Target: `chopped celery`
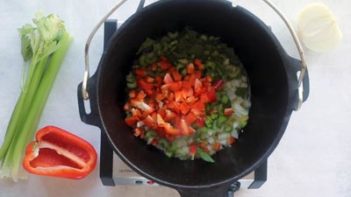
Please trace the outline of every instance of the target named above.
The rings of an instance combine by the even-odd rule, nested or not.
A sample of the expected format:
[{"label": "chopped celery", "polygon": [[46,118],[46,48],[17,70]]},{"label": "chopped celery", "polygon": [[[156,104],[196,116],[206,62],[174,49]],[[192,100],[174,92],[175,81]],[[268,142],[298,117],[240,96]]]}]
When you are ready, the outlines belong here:
[{"label": "chopped celery", "polygon": [[197,153],[200,157],[201,158],[206,161],[212,163],[214,163],[215,162],[211,156],[200,148],[197,148]]},{"label": "chopped celery", "polygon": [[225,116],[224,115],[220,115],[217,121],[218,121],[218,125],[220,126],[221,125],[226,121],[227,121],[228,118]]}]

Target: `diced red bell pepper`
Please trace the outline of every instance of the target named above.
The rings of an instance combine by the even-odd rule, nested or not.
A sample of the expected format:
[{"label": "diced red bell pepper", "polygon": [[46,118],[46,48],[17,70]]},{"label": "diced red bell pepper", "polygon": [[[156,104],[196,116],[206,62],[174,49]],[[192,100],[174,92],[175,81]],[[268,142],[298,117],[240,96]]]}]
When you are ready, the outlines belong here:
[{"label": "diced red bell pepper", "polygon": [[195,78],[200,79],[202,77],[202,73],[199,71],[195,71],[194,74]]},{"label": "diced red bell pepper", "polygon": [[187,114],[191,108],[190,107],[187,103],[184,102],[179,105],[180,109],[180,112],[183,114]]},{"label": "diced red bell pepper", "polygon": [[155,97],[155,98],[157,101],[161,101],[167,97],[167,95],[163,93],[157,93]]},{"label": "diced red bell pepper", "polygon": [[141,79],[137,80],[137,83],[139,87],[143,90],[144,90],[147,95],[152,95],[153,91],[153,85],[151,83],[147,83],[147,82]]},{"label": "diced red bell pepper", "polygon": [[175,81],[171,78],[173,77],[168,73],[166,73],[166,74],[163,81],[164,81],[165,84],[173,83]]},{"label": "diced red bell pepper", "polygon": [[199,145],[200,148],[207,153],[209,152],[209,150],[207,144],[208,143],[203,142],[202,141]]},{"label": "diced red bell pepper", "polygon": [[131,98],[135,98],[136,96],[137,95],[135,90],[131,90],[129,93],[129,97]]},{"label": "diced red bell pepper", "polygon": [[210,88],[207,93],[208,101],[211,102],[215,102],[217,98],[215,89],[214,88]]},{"label": "diced red bell pepper", "polygon": [[179,113],[180,111],[180,104],[176,102],[169,102],[171,103],[167,104],[167,107],[171,110],[176,113]]},{"label": "diced red bell pepper", "polygon": [[179,130],[172,126],[172,125],[168,123],[163,126],[163,127],[166,133],[170,135],[179,135]]},{"label": "diced red bell pepper", "polygon": [[189,149],[190,156],[191,155],[195,155],[197,151],[197,146],[194,144],[193,144],[188,147]]},{"label": "diced red bell pepper", "polygon": [[155,137],[153,140],[152,138],[151,144],[155,146],[158,144],[158,141]]},{"label": "diced red bell pepper", "polygon": [[214,143],[213,146],[213,148],[215,151],[219,151],[222,147],[222,145],[221,144],[217,142],[218,143]]},{"label": "diced red bell pepper", "polygon": [[148,76],[145,78],[146,82],[151,83],[152,83],[156,80],[152,77]]},{"label": "diced red bell pepper", "polygon": [[176,138],[178,136],[174,135],[165,134],[164,136],[169,142],[173,142]]},{"label": "diced red bell pepper", "polygon": [[123,107],[125,111],[128,111],[130,108],[129,103],[125,103],[124,107]]},{"label": "diced red bell pepper", "polygon": [[135,70],[135,74],[139,77],[144,77],[145,75],[145,70],[140,68]]},{"label": "diced red bell pepper", "polygon": [[174,119],[176,116],[176,114],[170,110],[168,109],[166,109],[165,112],[165,120],[169,121]]},{"label": "diced red bell pepper", "polygon": [[182,102],[184,100],[183,96],[183,92],[181,91],[176,91],[174,94],[175,98],[175,102]]},{"label": "diced red bell pepper", "polygon": [[[142,69],[136,71],[138,88],[139,92],[131,94],[131,97],[125,109],[132,113],[132,117],[127,117],[126,123],[133,126],[142,124],[155,130],[160,136],[164,136],[168,139],[175,136],[184,136],[193,134],[195,131],[192,127],[193,123],[199,126],[204,126],[205,105],[217,100],[216,90],[220,89],[223,85],[223,81],[219,80],[213,85],[211,76],[206,76],[202,78],[202,72],[204,66],[200,59],[195,59],[193,63],[188,64],[186,68],[187,74],[183,77],[166,57],[161,57],[161,59],[157,64],[150,65],[154,71],[161,68],[166,75],[162,76],[150,77],[146,71]],[[224,112],[229,114],[228,110]],[[139,110],[135,111],[135,107]],[[132,112],[134,107],[134,113]]]},{"label": "diced red bell pepper", "polygon": [[188,125],[192,125],[197,119],[197,116],[191,112],[190,112],[186,115],[185,119]]},{"label": "diced red bell pepper", "polygon": [[194,90],[193,92],[193,88],[191,88],[185,89],[185,87],[182,91],[182,94],[184,99],[189,97],[193,96]]},{"label": "diced red bell pepper", "polygon": [[176,98],[175,97],[174,93],[171,92],[171,94],[170,92],[167,98],[169,102],[174,102],[172,101]]},{"label": "diced red bell pepper", "polygon": [[191,108],[191,112],[195,114],[193,115],[200,116],[204,115],[205,106],[203,102],[199,101],[197,101],[197,102],[193,104]]},{"label": "diced red bell pepper", "polygon": [[195,82],[195,81],[197,78],[193,72],[192,74],[191,74],[187,76],[187,80],[191,85],[192,86]]},{"label": "diced red bell pepper", "polygon": [[200,127],[201,127],[205,126],[205,122],[204,118],[200,117],[202,118],[198,118],[196,121],[196,124]]},{"label": "diced red bell pepper", "polygon": [[195,58],[194,63],[199,69],[199,70],[203,70],[204,68],[204,66],[201,60],[200,59],[196,59]]},{"label": "diced red bell pepper", "polygon": [[187,68],[187,73],[189,74],[193,74],[195,70],[194,64],[190,63],[189,65],[188,63],[186,70]]},{"label": "diced red bell pepper", "polygon": [[144,112],[150,113],[154,111],[155,110],[143,101],[142,100],[140,101],[141,100],[132,99],[130,102],[130,103],[132,106],[137,108],[143,111]]},{"label": "diced red bell pepper", "polygon": [[182,84],[182,88],[185,89],[191,89],[193,86],[193,84],[188,81],[183,81]]},{"label": "diced red bell pepper", "polygon": [[207,77],[206,75],[206,81],[208,82],[212,82],[212,77],[208,75]]},{"label": "diced red bell pepper", "polygon": [[157,122],[158,126],[164,129],[167,134],[174,135],[178,135],[179,133],[177,129],[173,127],[170,123],[166,122],[165,121],[162,117],[161,115],[157,114]]},{"label": "diced red bell pepper", "polygon": [[143,130],[140,128],[135,128],[134,131],[134,135],[137,137],[143,135]]},{"label": "diced red bell pepper", "polygon": [[138,118],[134,116],[131,116],[126,118],[125,117],[125,121],[127,125],[132,127],[136,124],[139,119]]},{"label": "diced red bell pepper", "polygon": [[214,89],[217,90],[221,89],[223,87],[224,83],[224,81],[222,80],[218,80],[214,85]]},{"label": "diced red bell pepper", "polygon": [[237,140],[233,137],[231,135],[228,139],[228,144],[234,144],[236,141]]},{"label": "diced red bell pepper", "polygon": [[233,113],[235,111],[231,108],[225,108],[224,111],[224,115],[229,116],[231,116]]},{"label": "diced red bell pepper", "polygon": [[186,103],[188,103],[190,105],[197,101],[198,99],[198,98],[194,96],[190,96],[186,98]]},{"label": "diced red bell pepper", "polygon": [[186,121],[184,119],[180,119],[180,124],[179,126],[181,127],[179,127],[183,136],[184,134],[185,136],[193,134],[195,131],[192,127],[188,125]]},{"label": "diced red bell pepper", "polygon": [[143,121],[144,124],[148,127],[153,129],[157,127],[156,122],[152,117],[153,116],[148,115]]},{"label": "diced red bell pepper", "polygon": [[181,81],[182,77],[179,72],[175,69],[171,71],[171,74],[174,80],[177,81]]},{"label": "diced red bell pepper", "polygon": [[151,66],[152,71],[156,71],[158,66],[156,63],[153,63]]},{"label": "diced red bell pepper", "polygon": [[172,68],[172,65],[166,57],[161,57],[160,66],[162,70],[166,70],[170,68],[171,66]]},{"label": "diced red bell pepper", "polygon": [[36,134],[36,141],[31,142],[27,147],[23,163],[23,167],[29,172],[34,174],[48,176],[76,179],[80,179],[85,177],[93,171],[96,165],[97,155],[93,146],[83,139],[60,128],[52,126],[48,126],[39,130]]},{"label": "diced red bell pepper", "polygon": [[173,82],[166,84],[162,85],[161,89],[166,89],[170,90],[174,92],[180,90],[182,87],[182,82]]},{"label": "diced red bell pepper", "polygon": [[208,93],[204,93],[200,95],[200,102],[204,103],[205,104],[209,102]]},{"label": "diced red bell pepper", "polygon": [[137,99],[139,100],[143,100],[146,96],[145,92],[141,90],[142,91],[139,91],[136,95]]},{"label": "diced red bell pepper", "polygon": [[194,90],[196,94],[200,94],[203,90],[203,86],[201,81],[198,79],[196,79],[194,85]]},{"label": "diced red bell pepper", "polygon": [[162,83],[162,78],[159,76],[158,75],[155,79],[157,85],[160,86]]}]

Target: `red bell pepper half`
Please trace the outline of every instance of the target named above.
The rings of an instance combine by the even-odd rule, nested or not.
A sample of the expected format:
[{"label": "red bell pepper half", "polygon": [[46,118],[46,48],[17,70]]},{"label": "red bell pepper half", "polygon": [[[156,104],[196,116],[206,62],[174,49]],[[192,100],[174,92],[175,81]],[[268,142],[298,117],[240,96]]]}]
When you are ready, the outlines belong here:
[{"label": "red bell pepper half", "polygon": [[39,130],[36,134],[36,141],[31,142],[26,149],[25,157],[23,162],[23,166],[28,172],[39,175],[77,179],[85,178],[89,173],[93,171],[96,165],[97,154],[93,146],[83,139],[60,128],[52,126],[48,126]]}]

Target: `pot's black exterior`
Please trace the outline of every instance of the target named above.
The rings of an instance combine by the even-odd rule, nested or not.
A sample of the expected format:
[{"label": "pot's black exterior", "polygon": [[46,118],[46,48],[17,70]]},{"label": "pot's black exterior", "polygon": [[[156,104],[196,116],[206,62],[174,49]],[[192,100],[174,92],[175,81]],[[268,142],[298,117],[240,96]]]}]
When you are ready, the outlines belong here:
[{"label": "pot's black exterior", "polygon": [[[291,113],[296,106],[297,96],[297,80],[296,73],[301,67],[300,62],[288,56],[270,30],[257,18],[241,7],[232,7],[229,2],[222,0],[164,0],[142,9],[127,20],[115,34],[102,58],[96,74],[89,79],[88,88],[90,96],[91,114],[85,114],[80,88],[78,92],[80,114],[83,121],[100,127],[107,136],[116,153],[134,170],[140,174],[161,184],[177,189],[182,196],[225,196],[229,185],[258,167],[261,162],[266,160],[278,144],[287,126]],[[134,137],[130,129],[124,122],[123,104],[126,100],[125,85],[125,76],[130,71],[137,50],[141,43],[148,37],[156,38],[166,34],[167,32],[180,30],[187,25],[200,32],[221,37],[222,41],[233,47],[244,65],[249,76],[251,87],[251,105],[249,122],[237,143],[231,147],[221,151],[213,157],[216,161],[213,165],[200,160],[190,161],[181,161],[177,159],[169,159],[163,153]],[[308,75],[306,75],[304,82],[305,100],[308,95]]]}]

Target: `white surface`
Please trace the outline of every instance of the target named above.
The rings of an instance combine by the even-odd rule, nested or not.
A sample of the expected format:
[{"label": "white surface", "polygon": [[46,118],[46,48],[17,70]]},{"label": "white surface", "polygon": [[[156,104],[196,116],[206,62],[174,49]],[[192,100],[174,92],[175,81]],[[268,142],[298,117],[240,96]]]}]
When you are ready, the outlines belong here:
[{"label": "white surface", "polygon": [[[286,132],[280,144],[269,159],[268,180],[260,190],[242,190],[235,196],[274,197],[286,196],[327,197],[333,196],[344,197],[351,196],[351,104],[351,76],[350,45],[351,33],[351,2],[347,0],[323,0],[334,12],[339,21],[344,37],[343,43],[335,50],[326,54],[306,53],[310,74],[311,92],[308,102],[304,104],[299,112],[293,114]],[[42,118],[40,126],[51,124],[62,127],[79,135],[93,144],[99,152],[99,129],[81,123],[78,113],[76,94],[77,84],[81,81],[83,68],[83,50],[85,41],[90,31],[100,18],[116,1],[108,0],[103,1],[91,0],[63,0],[59,1],[49,0],[42,1],[36,0],[0,0],[0,95],[0,142],[1,142],[11,113],[19,93],[21,78],[22,59],[20,53],[20,45],[17,28],[29,21],[37,10],[42,10],[46,13],[56,13],[66,21],[67,27],[75,39],[58,77]],[[81,181],[75,181],[34,176],[30,176],[28,181],[14,183],[10,181],[0,180],[0,196],[128,196],[179,196],[175,191],[167,188],[121,186],[111,188],[102,186],[98,178],[98,167],[91,176]],[[254,0],[242,0],[237,3],[246,7],[269,24],[286,49],[291,54],[296,54],[290,37],[282,23],[272,11],[260,1]],[[315,1],[307,0],[283,1],[273,0],[290,19],[294,20],[299,10],[307,3]],[[101,54],[102,42],[102,31],[99,31],[92,45],[91,58],[91,64],[96,65]],[[130,0],[115,16],[122,21],[135,11],[138,0]],[[95,66],[91,70],[95,70]]]}]

